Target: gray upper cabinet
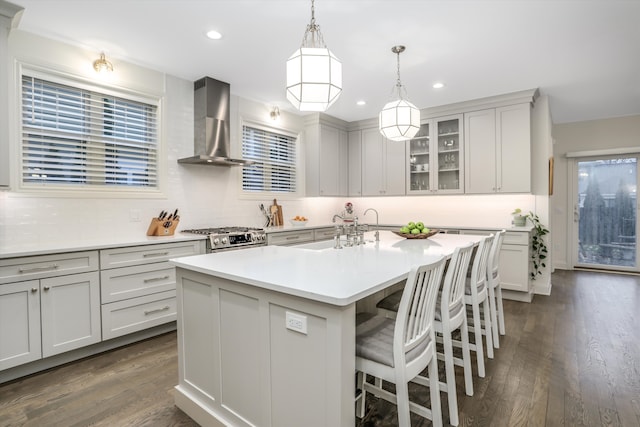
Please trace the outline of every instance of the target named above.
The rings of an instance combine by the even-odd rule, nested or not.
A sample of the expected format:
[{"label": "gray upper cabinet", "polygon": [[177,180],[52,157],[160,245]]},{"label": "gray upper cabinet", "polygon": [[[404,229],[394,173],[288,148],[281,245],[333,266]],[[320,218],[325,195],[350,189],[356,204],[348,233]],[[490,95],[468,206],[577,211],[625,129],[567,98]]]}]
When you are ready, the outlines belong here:
[{"label": "gray upper cabinet", "polygon": [[9,153],[9,96],[7,96],[9,87],[9,77],[8,38],[14,16],[23,8],[21,8],[5,1],[0,4],[0,85],[3,85],[0,89],[0,188],[6,188],[10,186]]},{"label": "gray upper cabinet", "polygon": [[471,112],[464,115],[465,127],[465,193],[474,194],[503,193],[527,193],[531,191],[531,108],[529,103],[520,104]]},{"label": "gray upper cabinet", "polygon": [[348,196],[362,196],[362,131],[358,130],[356,131],[350,131],[348,135]]},{"label": "gray upper cabinet", "polygon": [[376,127],[362,130],[362,196],[392,196],[405,194],[405,165],[406,161],[405,148],[405,141],[399,142],[386,140]]},{"label": "gray upper cabinet", "polygon": [[305,149],[306,167],[306,196],[346,196],[348,191],[348,179],[347,175],[348,165],[348,144],[346,131],[324,123],[314,123],[306,127]]}]

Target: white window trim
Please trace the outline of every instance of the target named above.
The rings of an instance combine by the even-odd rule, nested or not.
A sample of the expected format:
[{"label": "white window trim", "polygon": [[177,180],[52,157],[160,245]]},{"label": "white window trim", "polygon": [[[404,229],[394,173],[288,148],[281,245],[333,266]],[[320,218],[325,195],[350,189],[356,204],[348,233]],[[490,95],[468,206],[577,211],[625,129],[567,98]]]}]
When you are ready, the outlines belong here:
[{"label": "white window trim", "polygon": [[238,184],[239,198],[249,200],[279,199],[284,200],[296,200],[303,199],[305,194],[304,187],[304,176],[305,172],[304,167],[303,147],[302,132],[298,132],[291,130],[268,125],[258,120],[253,120],[242,117],[239,121],[238,133],[239,137],[238,145],[239,149],[239,155],[242,155],[243,131],[243,127],[246,126],[280,134],[296,138],[296,192],[289,193],[277,192],[266,192],[245,191],[243,188],[242,167],[238,167],[237,180]]},{"label": "white window trim", "polygon": [[[167,164],[166,145],[164,135],[164,96],[160,94],[147,93],[85,78],[81,76],[23,62],[16,62],[14,93],[14,111],[16,112],[11,140],[12,158],[11,170],[12,188],[15,189],[11,196],[28,197],[101,198],[144,199],[166,199]],[[148,188],[120,186],[117,188],[103,188],[99,186],[86,186],[70,188],[66,186],[57,186],[50,184],[39,186],[31,184],[25,185],[22,181],[22,113],[22,78],[24,74],[56,83],[99,92],[109,95],[116,96],[157,106],[157,136],[158,140],[157,153],[158,158],[157,171],[157,188]]]}]

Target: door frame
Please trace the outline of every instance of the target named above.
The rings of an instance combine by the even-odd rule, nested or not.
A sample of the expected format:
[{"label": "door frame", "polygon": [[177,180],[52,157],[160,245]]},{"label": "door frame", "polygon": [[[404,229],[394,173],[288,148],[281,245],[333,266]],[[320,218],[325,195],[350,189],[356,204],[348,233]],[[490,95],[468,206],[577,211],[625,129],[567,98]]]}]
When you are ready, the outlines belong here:
[{"label": "door frame", "polygon": [[569,210],[567,213],[567,236],[570,243],[571,264],[572,269],[581,268],[591,268],[601,270],[632,272],[640,272],[640,268],[639,239],[638,232],[640,225],[640,218],[639,199],[636,194],[636,254],[634,267],[618,266],[611,266],[600,264],[580,264],[578,260],[579,246],[578,240],[579,230],[578,231],[579,223],[575,218],[579,215],[578,208],[578,163],[581,161],[603,160],[620,158],[625,157],[636,157],[636,188],[640,191],[640,147],[636,147],[631,149],[611,150],[603,150],[575,153],[567,153],[567,157],[569,162],[569,186],[570,190],[567,196]]}]

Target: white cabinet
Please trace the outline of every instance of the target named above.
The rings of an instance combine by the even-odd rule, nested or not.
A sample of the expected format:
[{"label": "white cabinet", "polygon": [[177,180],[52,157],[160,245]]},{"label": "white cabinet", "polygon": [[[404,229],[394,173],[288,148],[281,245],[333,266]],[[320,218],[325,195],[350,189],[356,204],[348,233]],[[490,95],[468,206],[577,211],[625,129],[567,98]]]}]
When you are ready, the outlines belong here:
[{"label": "white cabinet", "polygon": [[9,145],[9,107],[10,97],[8,96],[9,82],[8,38],[13,18],[22,8],[7,2],[3,2],[0,6],[0,188],[5,188],[9,186],[10,182],[10,173],[9,168],[10,164]]},{"label": "white cabinet", "polygon": [[96,343],[101,340],[100,317],[100,287],[98,269],[98,255],[96,250],[72,253],[13,258],[0,260],[0,370],[5,369]]},{"label": "white cabinet", "polygon": [[42,356],[47,357],[96,343],[101,341],[100,302],[100,285],[98,272],[85,273],[41,279],[40,286],[41,321],[42,341]]},{"label": "white cabinet", "polygon": [[349,132],[348,137],[348,196],[362,196],[362,131],[358,130]]},{"label": "white cabinet", "polygon": [[464,180],[464,135],[462,123],[463,115],[454,115],[425,121],[421,126],[417,135],[412,139],[406,142],[406,176],[407,194],[462,193]]},{"label": "white cabinet", "polygon": [[291,231],[273,232],[267,234],[267,245],[273,245],[283,246],[294,245],[314,241],[315,237],[314,230],[312,229],[306,229],[297,231],[293,230]]},{"label": "white cabinet", "polygon": [[101,269],[101,303],[102,334],[104,341],[176,320],[176,283],[175,268],[168,260],[172,258],[205,253],[204,241],[187,241],[183,242],[105,249],[100,251]]},{"label": "white cabinet", "polygon": [[[499,267],[501,283],[504,298],[527,302],[531,302],[533,295],[533,290],[530,279],[530,243],[531,235],[530,231],[512,231],[510,230],[505,233],[499,256]],[[461,234],[478,235],[486,235],[494,232],[496,230],[447,230],[447,232],[452,232]]]},{"label": "white cabinet", "polygon": [[516,105],[465,113],[465,193],[494,193],[499,192],[508,193],[531,192],[531,120],[530,103]]},{"label": "white cabinet", "polygon": [[387,140],[381,135],[377,128],[362,130],[362,196],[384,196],[405,195],[405,165],[406,161],[405,150],[405,142],[399,142]]},{"label": "white cabinet", "polygon": [[501,249],[499,259],[501,284],[504,298],[515,299],[530,302],[532,298],[533,291],[530,280],[530,241],[531,237],[529,232],[514,232],[508,231],[505,235]]},{"label": "white cabinet", "polygon": [[6,369],[36,360],[41,359],[40,311],[39,280],[32,280],[15,283],[0,285],[0,371]]},{"label": "white cabinet", "polygon": [[306,165],[306,196],[347,196],[347,185],[348,151],[347,132],[323,123],[317,123],[306,127],[305,151]]}]

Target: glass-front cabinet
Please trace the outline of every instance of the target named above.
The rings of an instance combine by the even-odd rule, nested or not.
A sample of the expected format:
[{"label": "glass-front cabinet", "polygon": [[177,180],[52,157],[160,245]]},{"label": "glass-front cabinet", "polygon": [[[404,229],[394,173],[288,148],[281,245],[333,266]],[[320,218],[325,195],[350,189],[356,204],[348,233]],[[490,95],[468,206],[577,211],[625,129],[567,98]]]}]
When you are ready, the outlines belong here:
[{"label": "glass-front cabinet", "polygon": [[464,144],[462,120],[462,114],[424,121],[415,137],[407,142],[407,194],[462,193],[464,179],[463,148]]}]

